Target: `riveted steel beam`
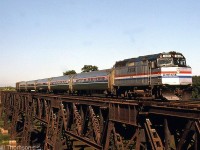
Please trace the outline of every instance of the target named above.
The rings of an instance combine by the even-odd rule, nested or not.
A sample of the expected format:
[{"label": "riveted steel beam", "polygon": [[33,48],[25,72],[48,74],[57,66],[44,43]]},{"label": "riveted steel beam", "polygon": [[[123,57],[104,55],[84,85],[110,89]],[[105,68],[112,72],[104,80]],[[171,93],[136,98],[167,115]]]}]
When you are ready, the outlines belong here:
[{"label": "riveted steel beam", "polygon": [[[200,125],[199,121],[200,117],[200,102],[158,102],[154,101],[117,99],[111,98],[87,97],[63,95],[32,93],[2,92],[1,95],[1,99],[3,108],[1,113],[4,118],[6,127],[12,129],[13,136],[22,136],[21,143],[32,144],[37,144],[32,141],[37,141],[36,139],[32,140],[34,138],[33,133],[38,127],[37,134],[39,135],[43,135],[39,144],[43,143],[44,149],[55,149],[59,148],[64,149],[78,149],[82,148],[105,149],[150,149],[155,146],[155,150],[160,145],[166,149],[180,149],[183,147],[190,147],[194,149],[199,149],[199,143]],[[147,117],[151,122],[146,121]],[[19,130],[15,130],[16,126]]]}]

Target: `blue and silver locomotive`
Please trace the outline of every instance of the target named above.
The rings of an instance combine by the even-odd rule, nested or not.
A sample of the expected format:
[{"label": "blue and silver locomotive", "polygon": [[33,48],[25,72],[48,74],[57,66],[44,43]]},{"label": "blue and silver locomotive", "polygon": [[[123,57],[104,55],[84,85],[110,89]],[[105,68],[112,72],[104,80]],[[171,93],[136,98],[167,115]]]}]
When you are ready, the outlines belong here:
[{"label": "blue and silver locomotive", "polygon": [[67,93],[81,95],[105,94],[108,96],[112,96],[135,97],[135,98],[139,97],[162,98],[174,100],[184,99],[185,95],[190,88],[192,84],[192,69],[186,63],[186,59],[181,53],[172,51],[174,52],[161,53],[149,55],[141,56],[120,61],[118,61],[114,64],[113,68],[104,70],[82,73],[77,74],[36,80],[19,82],[16,85],[17,91],[35,91],[40,92]]}]

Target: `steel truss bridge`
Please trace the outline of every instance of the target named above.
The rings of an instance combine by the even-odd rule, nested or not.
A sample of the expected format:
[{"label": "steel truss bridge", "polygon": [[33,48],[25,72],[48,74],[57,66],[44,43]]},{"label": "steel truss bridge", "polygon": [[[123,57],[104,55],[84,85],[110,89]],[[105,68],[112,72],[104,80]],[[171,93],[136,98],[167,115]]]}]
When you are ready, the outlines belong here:
[{"label": "steel truss bridge", "polygon": [[176,150],[200,150],[200,101],[163,102],[152,100],[132,100],[94,97],[72,96],[29,93],[7,92],[1,92],[2,112],[1,114],[4,120],[4,126],[10,131],[12,139],[16,139],[21,146],[39,146],[43,149],[48,150],[57,150],[61,149],[74,150],[83,149],[88,150],[97,149],[110,150],[124,150],[128,149],[137,150]]}]

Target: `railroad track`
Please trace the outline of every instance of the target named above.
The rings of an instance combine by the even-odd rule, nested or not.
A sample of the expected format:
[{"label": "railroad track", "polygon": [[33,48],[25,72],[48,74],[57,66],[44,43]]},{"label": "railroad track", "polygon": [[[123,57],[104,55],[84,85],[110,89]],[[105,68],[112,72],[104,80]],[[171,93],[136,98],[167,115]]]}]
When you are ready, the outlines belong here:
[{"label": "railroad track", "polygon": [[[200,99],[183,101],[161,101],[150,98],[147,98],[132,100],[125,98],[118,98],[112,97],[114,98],[109,97],[91,96],[80,96],[72,95],[74,96],[69,95],[57,94],[49,94],[35,93],[31,93],[31,95],[35,97],[43,97],[48,99],[51,98],[64,100],[68,101],[67,100],[79,102],[90,102],[105,103],[109,104],[110,103],[116,103],[133,104],[137,104],[143,106],[150,106],[167,107],[181,109],[193,109],[200,110]],[[22,95],[25,95],[30,94],[30,93],[22,93]]]}]

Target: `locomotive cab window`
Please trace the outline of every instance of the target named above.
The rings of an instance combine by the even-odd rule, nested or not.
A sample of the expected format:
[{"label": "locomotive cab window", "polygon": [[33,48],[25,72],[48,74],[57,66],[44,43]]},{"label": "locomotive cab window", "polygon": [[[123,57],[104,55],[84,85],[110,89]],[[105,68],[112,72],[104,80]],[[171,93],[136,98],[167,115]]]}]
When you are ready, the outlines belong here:
[{"label": "locomotive cab window", "polygon": [[173,59],[171,58],[159,58],[157,61],[158,66],[161,66],[159,67],[164,66],[169,66],[173,65]]},{"label": "locomotive cab window", "polygon": [[185,67],[186,66],[186,62],[184,58],[174,58],[174,65],[181,67]]}]

